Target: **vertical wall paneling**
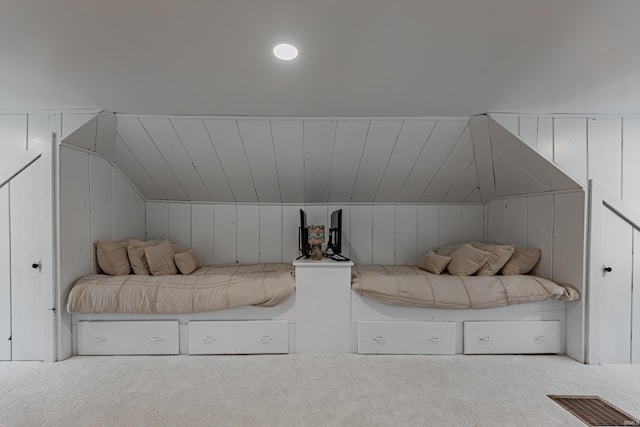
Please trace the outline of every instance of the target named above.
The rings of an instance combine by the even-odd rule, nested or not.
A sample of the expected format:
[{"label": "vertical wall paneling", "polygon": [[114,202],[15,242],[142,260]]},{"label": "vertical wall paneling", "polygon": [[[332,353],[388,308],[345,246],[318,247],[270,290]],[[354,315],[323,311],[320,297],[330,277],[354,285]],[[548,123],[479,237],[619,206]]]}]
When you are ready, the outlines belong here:
[{"label": "vertical wall paneling", "polygon": [[401,120],[373,120],[370,125],[364,149],[359,167],[353,194],[351,199],[355,202],[370,202],[374,199],[393,150],[396,144],[403,121]]},{"label": "vertical wall paneling", "polygon": [[329,199],[336,202],[347,202],[351,201],[358,171],[358,166],[362,157],[366,139],[370,124],[369,120],[337,121],[335,145],[333,156],[333,165],[330,180]]},{"label": "vertical wall paneling", "polygon": [[[282,206],[278,205],[273,206],[269,205],[261,205],[259,208],[259,263],[276,263],[283,262],[282,253]],[[288,256],[285,262],[291,262]]]},{"label": "vertical wall paneling", "polygon": [[398,194],[409,175],[413,166],[424,147],[429,136],[436,122],[435,120],[405,120],[401,128],[396,142],[388,162],[375,198],[375,202],[391,202],[395,201]]},{"label": "vertical wall paneling", "polygon": [[638,183],[640,183],[640,167],[638,167],[638,159],[640,159],[640,118],[623,118],[623,147],[622,156],[623,160],[622,171],[622,198],[624,202],[633,208],[636,212],[640,212],[640,192],[638,189]]},{"label": "vertical wall paneling", "polygon": [[298,232],[300,224],[300,217],[299,212],[302,206],[282,205],[282,236],[281,240],[282,244],[282,262],[292,262],[293,259],[299,256],[298,247],[299,249],[299,236]]},{"label": "vertical wall paneling", "polygon": [[39,144],[45,144],[49,143],[51,139],[53,114],[45,113],[34,113],[28,115],[27,144],[27,149],[29,150]]},{"label": "vertical wall paneling", "polygon": [[554,195],[541,195],[527,198],[527,240],[526,247],[541,249],[541,256],[540,260],[532,272],[540,277],[552,278],[553,254],[553,239],[554,227],[553,223],[554,219],[553,205]]},{"label": "vertical wall paneling", "polygon": [[303,141],[303,120],[271,120],[271,129],[277,167],[278,183],[279,181],[282,202],[287,203],[302,202],[304,199],[304,164]]},{"label": "vertical wall paneling", "polygon": [[161,239],[167,239],[169,236],[169,203],[165,202],[146,202],[146,240]]},{"label": "vertical wall paneling", "polygon": [[0,167],[4,166],[6,161],[7,166],[15,158],[26,151],[27,147],[27,114],[0,114],[0,129],[2,132],[2,160],[0,160]]},{"label": "vertical wall paneling", "polygon": [[328,222],[327,223],[328,217],[327,206],[318,204],[316,205],[305,205],[304,209],[307,219],[307,225],[323,225],[327,226]]},{"label": "vertical wall paneling", "polygon": [[[131,215],[131,235],[139,239],[144,239],[146,232],[146,205],[145,201],[134,188],[130,187]],[[119,172],[114,171],[114,175]]]},{"label": "vertical wall paneling", "polygon": [[351,208],[351,258],[355,264],[372,264],[372,239],[373,221],[372,206],[368,205],[353,205]]},{"label": "vertical wall paneling", "polygon": [[[127,181],[116,171],[112,171],[112,186],[113,214],[112,218],[113,222],[112,238],[115,240],[135,236],[132,230],[132,218],[131,187]],[[137,237],[143,237],[143,234]]]},{"label": "vertical wall paneling", "polygon": [[259,255],[260,221],[259,217],[260,215],[259,206],[255,205],[237,205],[237,260],[242,263],[247,263],[251,264],[259,262]]},{"label": "vertical wall paneling", "polygon": [[77,278],[91,273],[91,254],[92,254],[89,168],[89,155],[70,148],[61,147],[59,152],[60,186],[59,240],[60,288],[60,295],[65,295]]},{"label": "vertical wall paneling", "polygon": [[237,259],[236,242],[236,205],[216,204],[214,207],[214,264],[222,264],[235,263]]},{"label": "vertical wall paneling", "polygon": [[318,203],[327,202],[329,193],[329,189],[335,143],[336,125],[336,120],[304,120],[304,169],[305,173],[304,177],[305,187],[304,191],[305,203]]},{"label": "vertical wall paneling", "polygon": [[399,193],[396,201],[401,202],[416,202],[421,197],[454,146],[467,126],[469,120],[438,120],[431,133],[423,151],[418,158],[412,170],[403,187]]},{"label": "vertical wall paneling", "polygon": [[505,242],[505,201],[500,199],[492,200],[488,205],[488,234],[487,238],[489,242],[494,242],[504,244]]},{"label": "vertical wall paneling", "polygon": [[[90,180],[89,185],[90,204],[91,250],[91,272],[95,274],[98,272],[97,262],[95,254],[95,241],[100,240],[112,241],[114,237],[113,232],[112,222],[114,215],[113,210],[119,209],[118,201],[113,204],[112,193],[112,168],[107,162],[93,155],[88,155]],[[123,237],[127,236],[118,236],[118,238]]]},{"label": "vertical wall paneling", "polygon": [[186,200],[195,201],[210,201],[210,196],[200,177],[194,167],[191,159],[187,153],[172,124],[168,118],[143,117],[139,120],[157,148],[168,167],[177,180],[180,186],[187,196]]},{"label": "vertical wall paneling", "polygon": [[281,192],[279,184],[274,145],[271,131],[270,120],[245,119],[247,120],[238,120],[238,125],[240,133],[246,152],[248,162],[254,181],[259,202],[265,203],[278,203],[282,201]]},{"label": "vertical wall paneling", "polygon": [[462,242],[462,205],[439,205],[440,217],[440,241],[439,246],[444,245]]},{"label": "vertical wall paneling", "polygon": [[418,236],[416,232],[418,220],[418,209],[417,205],[395,205],[395,264],[402,265],[415,265],[417,262],[417,240]]},{"label": "vertical wall paneling", "polygon": [[372,260],[373,264],[394,264],[395,242],[395,207],[392,205],[373,205],[373,237]]},{"label": "vertical wall paneling", "polygon": [[622,168],[622,120],[619,118],[590,118],[588,121],[588,148],[589,170],[589,178],[593,179],[609,191],[619,197],[622,198],[622,176],[621,172]]},{"label": "vertical wall paneling", "polygon": [[526,247],[527,241],[527,225],[528,221],[527,198],[521,197],[523,198],[517,198],[507,199],[505,205],[506,212],[505,215],[505,243],[515,245],[519,247]]},{"label": "vertical wall paneling", "polygon": [[538,120],[538,129],[537,150],[549,160],[554,160],[554,144],[553,129],[554,119],[550,117],[540,117]]},{"label": "vertical wall paneling", "polygon": [[237,121],[232,119],[205,119],[204,122],[225,172],[236,201],[241,202],[257,202],[257,197],[254,182],[247,160],[244,147],[238,129]]},{"label": "vertical wall paneling", "polygon": [[[424,192],[420,200],[423,203],[432,202],[437,203],[442,202],[445,197],[456,185],[474,159],[473,150],[468,126],[455,144],[447,157],[439,167],[438,171]],[[464,192],[466,197],[476,186],[474,182]]]},{"label": "vertical wall paneling", "polygon": [[214,204],[194,203],[191,207],[191,246],[199,256],[202,265],[211,265],[214,261]]},{"label": "vertical wall paneling", "polygon": [[191,203],[169,203],[168,210],[169,227],[168,228],[168,239],[173,243],[177,243],[191,248]]},{"label": "vertical wall paneling", "polygon": [[554,161],[567,172],[573,176],[576,180],[586,186],[587,182],[587,123],[585,118],[563,118],[555,117],[554,122]]},{"label": "vertical wall paneling", "polygon": [[331,213],[340,209],[342,210],[342,231],[341,250],[341,254],[347,257],[350,257],[351,249],[351,234],[350,230],[351,220],[351,207],[348,205],[328,205],[328,212],[329,218],[327,223],[330,228],[330,217]]},{"label": "vertical wall paneling", "polygon": [[528,145],[535,149],[537,148],[538,134],[538,117],[520,117],[519,126],[519,137]]},{"label": "vertical wall paneling", "polygon": [[418,205],[418,226],[417,235],[418,239],[417,244],[417,258],[418,260],[430,250],[436,251],[440,244],[440,228],[439,224],[440,218],[439,205]]},{"label": "vertical wall paneling", "polygon": [[202,119],[194,118],[170,118],[171,122],[185,148],[193,165],[207,190],[210,200],[220,202],[233,202],[234,199],[225,171],[215,150],[209,135]]},{"label": "vertical wall paneling", "polygon": [[484,241],[484,207],[481,205],[462,205],[461,208],[462,219],[461,238],[461,242],[475,241],[482,242]]},{"label": "vertical wall paneling", "polygon": [[11,254],[10,241],[9,188],[10,184],[6,184],[0,188],[0,360],[11,360],[11,342],[9,339],[11,336],[11,293],[10,252]]},{"label": "vertical wall paneling", "polygon": [[158,186],[169,200],[188,200],[188,196],[180,184],[171,168],[164,158],[140,121],[134,117],[118,117],[118,133],[121,139],[133,154],[137,160],[142,166],[146,172]]},{"label": "vertical wall paneling", "polygon": [[138,161],[133,153],[119,136],[117,136],[115,146],[115,162],[118,167],[147,198],[152,200],[157,199],[166,199],[165,195],[158,185]]}]

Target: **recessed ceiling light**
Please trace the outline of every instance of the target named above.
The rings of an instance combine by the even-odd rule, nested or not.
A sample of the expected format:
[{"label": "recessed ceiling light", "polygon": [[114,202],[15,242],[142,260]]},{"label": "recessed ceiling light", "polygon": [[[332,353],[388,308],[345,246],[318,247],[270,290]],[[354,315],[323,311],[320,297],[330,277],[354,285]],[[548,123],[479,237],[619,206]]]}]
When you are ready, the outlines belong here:
[{"label": "recessed ceiling light", "polygon": [[293,45],[289,43],[284,42],[280,42],[275,45],[273,49],[273,53],[277,58],[282,60],[287,61],[295,59],[298,55],[298,49]]}]

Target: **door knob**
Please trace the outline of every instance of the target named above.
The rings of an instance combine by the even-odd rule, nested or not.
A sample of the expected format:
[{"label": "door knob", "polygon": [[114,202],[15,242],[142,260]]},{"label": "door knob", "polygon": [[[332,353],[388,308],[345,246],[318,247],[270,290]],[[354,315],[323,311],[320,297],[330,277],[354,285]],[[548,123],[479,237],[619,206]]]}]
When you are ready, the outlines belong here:
[{"label": "door knob", "polygon": [[41,264],[39,260],[35,261],[32,265],[32,268],[35,269],[39,269],[41,266]]},{"label": "door knob", "polygon": [[609,266],[603,266],[603,272],[611,272],[612,270],[613,269]]}]

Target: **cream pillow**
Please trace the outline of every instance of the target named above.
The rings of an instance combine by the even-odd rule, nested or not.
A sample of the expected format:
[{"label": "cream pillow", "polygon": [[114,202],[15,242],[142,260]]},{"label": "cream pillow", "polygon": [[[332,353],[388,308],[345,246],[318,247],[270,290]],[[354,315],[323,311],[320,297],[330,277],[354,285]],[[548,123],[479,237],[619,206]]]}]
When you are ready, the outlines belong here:
[{"label": "cream pillow", "polygon": [[440,274],[444,271],[451,260],[451,257],[447,256],[439,255],[433,252],[434,251],[430,251],[418,262],[418,267],[422,269],[430,272],[434,274]]},{"label": "cream pillow", "polygon": [[100,268],[105,274],[112,275],[126,275],[131,272],[131,268],[127,254],[127,242],[125,241],[118,242],[104,241],[96,241],[96,252],[98,264]]},{"label": "cream pillow", "polygon": [[174,256],[174,260],[177,267],[180,272],[184,275],[188,275],[197,270],[201,266],[199,258],[197,254],[193,249],[189,249],[187,252],[177,253]]},{"label": "cream pillow", "polygon": [[190,249],[190,248],[181,244],[172,242],[173,250],[174,248],[174,253],[177,254],[188,252]]},{"label": "cream pillow", "polygon": [[490,252],[475,248],[470,244],[464,244],[464,245],[455,250],[451,255],[452,258],[447,267],[449,274],[461,276],[470,276],[482,267],[490,256]]},{"label": "cream pillow", "polygon": [[440,247],[436,250],[436,254],[446,256],[451,256],[452,253],[457,249],[464,245],[466,243],[457,243],[459,244],[454,244],[442,246]]},{"label": "cream pillow", "polygon": [[541,250],[536,248],[532,249],[528,249],[516,248],[513,254],[503,267],[500,273],[504,275],[520,275],[529,273],[535,266],[538,262],[541,256]]},{"label": "cream pillow", "polygon": [[151,274],[144,250],[147,247],[156,245],[162,242],[159,240],[144,241],[133,239],[129,241],[129,244],[127,250],[131,266],[135,274],[140,275],[149,275]]},{"label": "cream pillow", "polygon": [[475,273],[479,276],[491,276],[496,274],[505,264],[510,259],[516,246],[510,245],[486,244],[477,242],[471,242],[471,245],[478,249],[486,251],[491,254],[485,264]]},{"label": "cream pillow", "polygon": [[175,275],[177,272],[177,268],[173,258],[175,253],[172,245],[167,239],[162,242],[153,246],[149,246],[144,248],[145,255],[151,274],[155,276],[168,275]]}]

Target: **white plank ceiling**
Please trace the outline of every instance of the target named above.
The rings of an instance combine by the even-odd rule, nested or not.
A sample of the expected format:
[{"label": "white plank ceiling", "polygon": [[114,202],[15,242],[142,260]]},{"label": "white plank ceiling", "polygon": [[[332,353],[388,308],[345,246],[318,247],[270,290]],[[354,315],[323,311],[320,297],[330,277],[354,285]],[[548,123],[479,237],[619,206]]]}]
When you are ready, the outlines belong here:
[{"label": "white plank ceiling", "polygon": [[480,203],[480,195],[468,118],[349,119],[183,117],[118,115],[115,162],[149,200],[182,200],[218,202],[299,203],[397,202],[418,203]]}]

